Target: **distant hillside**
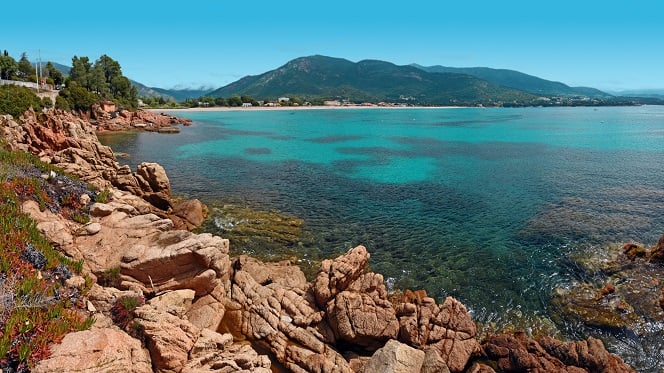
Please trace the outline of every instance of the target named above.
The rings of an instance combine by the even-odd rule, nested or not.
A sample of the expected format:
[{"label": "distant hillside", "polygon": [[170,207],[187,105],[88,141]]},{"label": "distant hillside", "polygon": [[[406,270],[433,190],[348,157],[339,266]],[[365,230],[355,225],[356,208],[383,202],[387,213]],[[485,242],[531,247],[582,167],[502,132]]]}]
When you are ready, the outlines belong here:
[{"label": "distant hillside", "polygon": [[171,97],[180,102],[192,98],[198,98],[202,96],[207,96],[213,90],[204,88],[198,89],[166,89],[154,87],[151,87],[152,90],[158,94],[164,97]]},{"label": "distant hillside", "polygon": [[617,96],[640,97],[647,97],[651,98],[664,99],[664,89],[644,89],[640,90],[632,90],[612,91],[608,92]]},{"label": "distant hillside", "polygon": [[455,73],[431,73],[412,66],[398,66],[388,62],[373,60],[366,60],[355,63],[348,60],[317,55],[295,59],[276,69],[257,76],[248,76],[210,93],[213,97],[228,97],[234,94],[248,95],[258,99],[275,99],[281,96],[297,96],[308,100],[319,99],[344,99],[355,102],[372,101],[404,102],[422,105],[471,105],[480,103],[491,105],[500,102],[521,102],[534,99],[534,95],[518,90],[504,87],[473,76]]},{"label": "distant hillside", "polygon": [[412,64],[413,66],[428,72],[467,74],[503,86],[525,91],[533,94],[547,96],[585,96],[593,98],[605,98],[611,95],[593,88],[581,87],[572,87],[560,82],[551,81],[512,70],[481,67],[460,68],[440,66],[430,66],[428,67]]}]

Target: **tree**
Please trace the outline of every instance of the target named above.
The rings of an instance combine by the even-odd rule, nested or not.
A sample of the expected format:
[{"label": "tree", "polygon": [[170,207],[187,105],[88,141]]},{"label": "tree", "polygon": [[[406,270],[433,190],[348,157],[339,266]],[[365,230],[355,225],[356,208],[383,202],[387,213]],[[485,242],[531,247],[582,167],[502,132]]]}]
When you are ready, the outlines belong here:
[{"label": "tree", "polygon": [[75,55],[72,59],[72,67],[70,71],[70,81],[74,81],[78,83],[79,86],[84,88],[89,89],[89,78],[92,66],[91,65],[88,57],[83,57],[79,58]]},{"label": "tree", "polygon": [[105,98],[110,93],[110,89],[104,73],[103,69],[99,64],[95,64],[93,68],[91,69],[88,80],[88,85],[86,88],[91,91],[96,93]]},{"label": "tree", "polygon": [[7,55],[7,50],[0,58],[0,78],[9,80],[15,75],[18,70],[18,65],[16,61],[12,57]]},{"label": "tree", "polygon": [[216,106],[228,106],[227,100],[222,97],[218,97],[217,99],[216,97],[214,102]]},{"label": "tree", "polygon": [[20,59],[18,63],[18,73],[21,79],[26,80],[28,80],[33,73],[34,73],[33,68],[25,52],[23,52]]},{"label": "tree", "polygon": [[116,61],[106,55],[102,55],[95,63],[95,68],[98,67],[103,71],[105,80],[107,83],[111,83],[116,77],[121,77],[122,75],[120,64]]},{"label": "tree", "polygon": [[62,85],[64,82],[64,77],[62,73],[58,70],[55,67],[52,62],[48,61],[45,67],[46,68],[47,76],[51,78],[56,86]]},{"label": "tree", "polygon": [[242,102],[243,104],[241,97],[237,95],[231,95],[233,96],[229,97],[227,101],[229,106],[234,107],[242,106]]}]

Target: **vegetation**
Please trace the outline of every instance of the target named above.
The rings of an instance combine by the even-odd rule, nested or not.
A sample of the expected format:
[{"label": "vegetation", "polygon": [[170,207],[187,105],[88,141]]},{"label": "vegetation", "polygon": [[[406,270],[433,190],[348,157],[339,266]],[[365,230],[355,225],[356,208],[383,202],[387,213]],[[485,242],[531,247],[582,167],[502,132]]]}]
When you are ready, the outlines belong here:
[{"label": "vegetation", "polygon": [[128,109],[134,109],[138,106],[137,89],[133,86],[128,78],[122,75],[120,64],[107,55],[103,55],[92,65],[88,57],[73,57],[70,75],[65,82],[67,86],[60,93],[68,103],[71,109],[82,110],[83,106],[89,109],[89,102],[102,100],[111,100]]},{"label": "vegetation", "polygon": [[15,118],[19,118],[26,111],[31,107],[36,111],[40,111],[42,109],[44,102],[28,88],[14,85],[2,85],[0,88],[0,114],[6,113],[11,115]]},{"label": "vegetation", "polygon": [[402,103],[418,105],[469,105],[482,104],[494,106],[506,102],[519,104],[536,99],[534,95],[521,91],[504,87],[467,75],[429,73],[411,66],[398,66],[387,62],[368,60],[355,63],[342,59],[319,56],[313,56],[296,59],[277,69],[257,76],[250,76],[208,94],[213,97],[228,96],[241,94],[273,100],[280,96],[297,97],[307,101],[330,99],[338,99],[356,103],[365,102],[381,102]]},{"label": "vegetation", "polygon": [[34,172],[55,172],[56,169],[39,161],[36,157],[26,153],[8,151],[4,146],[0,146],[0,239],[0,368],[9,371],[28,371],[33,364],[49,355],[49,344],[61,340],[66,333],[89,328],[95,320],[83,316],[78,310],[83,308],[82,294],[86,289],[67,286],[65,281],[82,270],[82,261],[75,262],[56,251],[37,229],[36,224],[29,216],[21,212],[21,203],[26,200],[36,200],[42,208],[52,205],[52,199],[45,187],[46,180],[34,176]]}]

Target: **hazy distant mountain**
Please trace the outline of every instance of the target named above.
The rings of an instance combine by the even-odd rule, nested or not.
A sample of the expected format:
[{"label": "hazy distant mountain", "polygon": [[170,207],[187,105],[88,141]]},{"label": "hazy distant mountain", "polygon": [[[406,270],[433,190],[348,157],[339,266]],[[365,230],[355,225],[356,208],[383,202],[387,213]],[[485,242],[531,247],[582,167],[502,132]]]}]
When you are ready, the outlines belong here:
[{"label": "hazy distant mountain", "polygon": [[415,64],[410,65],[416,67],[428,72],[468,74],[502,86],[508,87],[528,92],[538,95],[549,96],[585,96],[593,98],[605,98],[611,95],[593,88],[583,87],[572,87],[560,82],[551,81],[512,70],[481,67],[460,68],[440,66],[431,66],[427,67]]},{"label": "hazy distant mountain", "polygon": [[275,99],[281,96],[297,96],[308,100],[317,99],[346,99],[353,102],[372,101],[406,102],[421,105],[470,105],[479,103],[488,104],[499,102],[520,102],[534,99],[534,95],[518,90],[504,87],[469,75],[454,73],[431,73],[412,66],[398,66],[388,62],[373,60],[366,60],[355,63],[344,59],[317,55],[308,57],[297,58],[276,69],[257,76],[248,76],[208,94],[217,97],[228,97],[234,94],[247,95],[259,99]]},{"label": "hazy distant mountain", "polygon": [[653,98],[664,99],[664,89],[643,89],[639,90],[633,90],[611,91],[608,92],[617,96],[640,97],[648,97]]},{"label": "hazy distant mountain", "polygon": [[178,101],[183,101],[190,98],[198,98],[202,96],[207,96],[214,89],[210,88],[188,89],[166,89],[154,87],[151,87],[151,89],[160,95],[167,97],[171,97]]}]

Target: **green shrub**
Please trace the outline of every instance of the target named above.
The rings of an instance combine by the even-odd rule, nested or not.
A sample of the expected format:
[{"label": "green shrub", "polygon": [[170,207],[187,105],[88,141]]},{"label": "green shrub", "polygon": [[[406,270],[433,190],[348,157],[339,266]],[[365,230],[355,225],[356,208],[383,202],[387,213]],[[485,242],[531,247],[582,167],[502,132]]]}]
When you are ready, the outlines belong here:
[{"label": "green shrub", "polygon": [[9,114],[18,119],[26,111],[31,107],[36,111],[41,111],[42,107],[42,100],[28,88],[14,85],[2,85],[0,88],[0,114]]}]

